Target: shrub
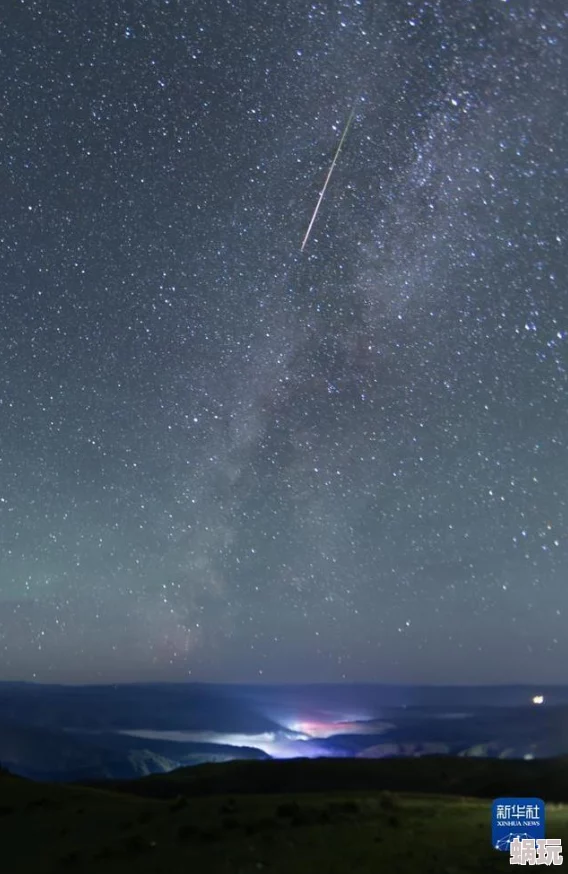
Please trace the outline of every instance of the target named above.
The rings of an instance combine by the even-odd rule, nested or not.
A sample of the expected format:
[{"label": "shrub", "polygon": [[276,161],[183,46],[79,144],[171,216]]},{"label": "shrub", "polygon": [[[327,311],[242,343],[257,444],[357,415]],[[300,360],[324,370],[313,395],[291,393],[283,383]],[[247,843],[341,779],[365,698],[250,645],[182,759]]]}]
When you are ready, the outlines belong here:
[{"label": "shrub", "polygon": [[129,836],[128,836],[124,842],[124,848],[130,853],[140,853],[148,848],[148,841],[138,834],[134,834]]},{"label": "shrub", "polygon": [[330,813],[346,815],[354,815],[360,813],[360,806],[357,802],[348,800],[346,801],[331,802],[328,806],[328,810]]},{"label": "shrub", "polygon": [[389,791],[383,791],[380,796],[379,801],[380,806],[384,810],[394,810],[400,808],[400,803],[398,797]]},{"label": "shrub", "polygon": [[184,824],[178,828],[177,835],[179,840],[184,842],[196,837],[198,833],[197,829],[193,825],[189,824]]},{"label": "shrub", "polygon": [[299,814],[301,810],[300,805],[295,801],[293,802],[287,802],[279,804],[276,809],[276,812],[279,817],[290,818],[294,816]]},{"label": "shrub", "polygon": [[220,813],[232,813],[236,812],[237,808],[237,804],[235,798],[231,798],[220,807]]},{"label": "shrub", "polygon": [[75,868],[79,859],[79,854],[75,851],[71,851],[62,856],[60,860],[61,864],[66,867],[71,867]]},{"label": "shrub", "polygon": [[188,803],[187,799],[183,796],[177,796],[169,805],[171,811],[174,812],[182,809],[186,807]]}]

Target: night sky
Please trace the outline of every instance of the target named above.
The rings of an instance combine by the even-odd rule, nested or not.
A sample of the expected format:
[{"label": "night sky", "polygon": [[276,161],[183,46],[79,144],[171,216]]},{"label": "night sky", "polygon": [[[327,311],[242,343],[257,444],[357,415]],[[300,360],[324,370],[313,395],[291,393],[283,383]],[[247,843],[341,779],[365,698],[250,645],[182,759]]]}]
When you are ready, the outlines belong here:
[{"label": "night sky", "polygon": [[[20,1],[4,15],[0,60],[0,679],[76,682],[150,680],[466,683],[565,681],[568,658],[568,316],[566,243],[568,236],[568,14],[557,0],[302,1],[298,0]],[[299,250],[351,108],[354,117],[305,250]]]}]

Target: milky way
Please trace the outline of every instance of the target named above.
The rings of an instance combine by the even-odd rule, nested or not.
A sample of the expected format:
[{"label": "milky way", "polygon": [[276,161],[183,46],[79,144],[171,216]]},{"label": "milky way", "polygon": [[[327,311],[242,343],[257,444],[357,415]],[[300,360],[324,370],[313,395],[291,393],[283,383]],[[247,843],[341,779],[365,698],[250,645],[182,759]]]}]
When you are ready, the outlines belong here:
[{"label": "milky way", "polygon": [[[568,452],[568,321],[566,251],[568,219],[568,16],[557,2],[364,2],[114,2],[43,5],[32,0],[13,5],[5,17],[1,64],[0,351],[0,679],[76,682],[143,680],[459,682],[561,682],[568,662]],[[357,110],[304,253],[299,248],[354,100]]]}]

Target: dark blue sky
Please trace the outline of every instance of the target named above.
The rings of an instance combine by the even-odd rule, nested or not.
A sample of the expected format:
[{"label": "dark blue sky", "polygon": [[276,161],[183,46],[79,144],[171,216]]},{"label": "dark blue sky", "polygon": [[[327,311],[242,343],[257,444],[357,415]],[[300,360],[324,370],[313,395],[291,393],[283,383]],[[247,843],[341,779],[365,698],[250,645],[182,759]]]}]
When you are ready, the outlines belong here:
[{"label": "dark blue sky", "polygon": [[[170,679],[267,681],[556,682],[565,681],[568,543],[568,320],[566,255],[568,138],[567,16],[556,2],[293,2],[19,2],[5,17],[0,58],[0,679],[83,681]],[[352,106],[355,115],[305,252],[298,251]]]}]

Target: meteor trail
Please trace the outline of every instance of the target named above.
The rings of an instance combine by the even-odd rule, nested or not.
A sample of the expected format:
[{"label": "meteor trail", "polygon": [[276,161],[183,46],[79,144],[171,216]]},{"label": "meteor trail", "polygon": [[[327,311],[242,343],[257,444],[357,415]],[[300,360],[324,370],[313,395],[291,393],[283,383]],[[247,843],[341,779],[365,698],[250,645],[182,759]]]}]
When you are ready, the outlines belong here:
[{"label": "meteor trail", "polygon": [[337,161],[344,142],[354,115],[356,102],[352,109],[349,117],[342,134],[341,138],[330,167],[323,187],[321,191],[314,211],[312,217],[301,245],[301,252],[303,252],[309,238],[312,228],[317,217],[318,212]]}]

